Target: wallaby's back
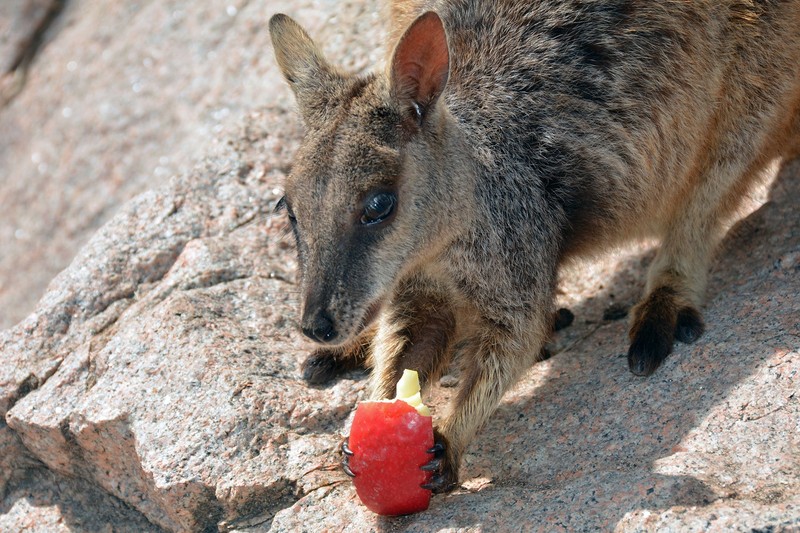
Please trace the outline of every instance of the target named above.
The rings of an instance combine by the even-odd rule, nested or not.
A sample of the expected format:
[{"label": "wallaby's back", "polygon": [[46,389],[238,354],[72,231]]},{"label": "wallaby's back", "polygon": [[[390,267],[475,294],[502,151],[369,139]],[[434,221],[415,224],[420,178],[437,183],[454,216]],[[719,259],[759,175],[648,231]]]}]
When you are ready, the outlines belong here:
[{"label": "wallaby's back", "polygon": [[[742,190],[735,182],[777,156],[797,154],[800,144],[800,2],[708,0],[515,1],[437,0],[392,2],[392,34],[397,36],[417,15],[432,9],[443,18],[452,50],[446,103],[499,183],[486,184],[489,189],[500,187],[522,194],[530,185],[525,175],[549,176],[553,193],[580,197],[565,198],[565,204],[580,203],[580,220],[571,221],[575,239],[566,251],[577,251],[589,244],[641,233],[658,234],[710,175],[722,181],[717,186]],[[728,168],[715,172],[709,168],[721,159]],[[734,198],[724,202],[726,209],[735,208]],[[571,187],[563,187],[558,176],[571,181]]]}]

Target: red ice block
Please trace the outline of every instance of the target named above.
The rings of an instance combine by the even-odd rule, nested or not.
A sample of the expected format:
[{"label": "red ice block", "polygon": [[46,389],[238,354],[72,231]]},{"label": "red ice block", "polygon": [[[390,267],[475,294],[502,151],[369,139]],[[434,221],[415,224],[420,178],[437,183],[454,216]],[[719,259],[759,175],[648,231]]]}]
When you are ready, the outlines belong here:
[{"label": "red ice block", "polygon": [[402,400],[388,401],[369,401],[359,403],[353,420],[348,444],[353,453],[348,464],[355,476],[353,480],[358,496],[367,508],[380,515],[401,515],[427,510],[432,492],[419,486],[430,481],[432,474],[419,468],[432,460],[434,455],[426,452],[434,445],[432,417],[420,415],[415,408]]}]

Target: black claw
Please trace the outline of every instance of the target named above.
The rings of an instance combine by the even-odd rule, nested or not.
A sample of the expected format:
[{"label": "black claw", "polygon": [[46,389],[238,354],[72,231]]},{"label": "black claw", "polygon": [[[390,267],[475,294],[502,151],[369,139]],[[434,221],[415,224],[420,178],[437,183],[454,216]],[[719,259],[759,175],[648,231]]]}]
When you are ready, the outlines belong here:
[{"label": "black claw", "polygon": [[448,440],[438,429],[434,429],[434,445],[426,452],[435,455],[427,464],[420,467],[423,471],[430,471],[432,474],[430,480],[426,483],[420,485],[422,489],[430,490],[435,494],[439,494],[449,492],[456,488],[458,480],[457,472],[458,468],[457,463],[452,465],[451,460],[446,453],[449,446]]},{"label": "black claw", "polygon": [[356,477],[355,473],[351,469],[349,466],[349,458],[353,456],[354,452],[349,448],[349,437],[345,437],[340,446],[341,451],[344,456],[341,461],[340,465],[345,474],[352,478]]},{"label": "black claw", "polygon": [[431,461],[420,467],[421,470],[426,471],[436,471],[440,469],[442,464],[443,460],[442,458],[435,458],[431,460]]},{"label": "black claw", "polygon": [[458,484],[454,482],[450,482],[446,481],[445,476],[441,475],[434,475],[430,482],[419,485],[422,489],[430,490],[435,493],[444,493],[452,491]]},{"label": "black claw", "polygon": [[445,447],[442,443],[438,442],[434,444],[434,446],[427,450],[426,449],[426,453],[433,454],[437,457],[440,457],[443,452],[445,451]]},{"label": "black claw", "polygon": [[348,439],[344,439],[341,444],[341,452],[347,456],[353,456],[354,452],[349,448]]},{"label": "black claw", "polygon": [[442,486],[441,471],[444,461],[444,456],[445,446],[440,442],[436,442],[433,447],[427,450],[426,453],[434,454],[434,458],[424,465],[419,468],[424,471],[435,472],[429,482],[420,485],[421,488],[436,492]]}]

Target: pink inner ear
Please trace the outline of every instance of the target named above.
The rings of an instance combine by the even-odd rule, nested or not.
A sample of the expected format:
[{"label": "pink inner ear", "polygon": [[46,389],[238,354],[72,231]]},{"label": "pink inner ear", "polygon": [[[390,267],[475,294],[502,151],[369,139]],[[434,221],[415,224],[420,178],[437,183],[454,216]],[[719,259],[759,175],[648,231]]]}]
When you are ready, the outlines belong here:
[{"label": "pink inner ear", "polygon": [[410,26],[401,39],[395,51],[392,67],[393,83],[397,96],[409,98],[423,105],[429,105],[441,94],[447,81],[449,69],[449,54],[446,36],[441,20],[437,14],[429,12],[420,17]]}]

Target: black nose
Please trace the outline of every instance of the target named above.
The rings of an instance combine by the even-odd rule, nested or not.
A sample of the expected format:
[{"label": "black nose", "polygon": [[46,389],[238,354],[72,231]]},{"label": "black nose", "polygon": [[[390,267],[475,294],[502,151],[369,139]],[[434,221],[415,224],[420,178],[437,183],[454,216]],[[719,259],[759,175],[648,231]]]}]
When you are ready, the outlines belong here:
[{"label": "black nose", "polygon": [[306,317],[303,322],[302,329],[304,335],[317,342],[326,343],[333,341],[337,336],[333,323],[329,316],[323,310],[310,317]]}]

